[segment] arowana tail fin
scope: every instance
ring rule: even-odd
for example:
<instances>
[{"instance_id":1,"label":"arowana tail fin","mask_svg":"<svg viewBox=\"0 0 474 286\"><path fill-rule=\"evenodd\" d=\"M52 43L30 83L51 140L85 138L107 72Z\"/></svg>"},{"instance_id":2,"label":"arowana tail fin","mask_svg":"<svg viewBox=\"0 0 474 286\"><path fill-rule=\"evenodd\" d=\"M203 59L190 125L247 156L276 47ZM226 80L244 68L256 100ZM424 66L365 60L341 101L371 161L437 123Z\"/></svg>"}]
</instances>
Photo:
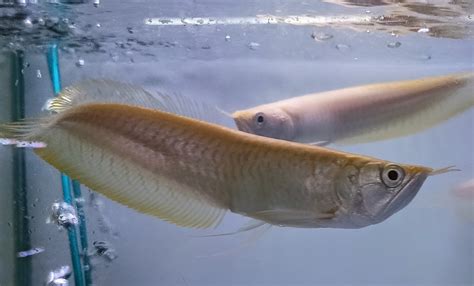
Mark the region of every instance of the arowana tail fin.
<instances>
[{"instance_id":1,"label":"arowana tail fin","mask_svg":"<svg viewBox=\"0 0 474 286\"><path fill-rule=\"evenodd\" d=\"M40 136L41 132L41 128L45 128L44 127L47 122L47 119L40 119L36 120L26 120L15 122L0 124L0 145L13 145L19 147L42 148L47 147L45 143L41 141Z\"/></svg>"}]
</instances>

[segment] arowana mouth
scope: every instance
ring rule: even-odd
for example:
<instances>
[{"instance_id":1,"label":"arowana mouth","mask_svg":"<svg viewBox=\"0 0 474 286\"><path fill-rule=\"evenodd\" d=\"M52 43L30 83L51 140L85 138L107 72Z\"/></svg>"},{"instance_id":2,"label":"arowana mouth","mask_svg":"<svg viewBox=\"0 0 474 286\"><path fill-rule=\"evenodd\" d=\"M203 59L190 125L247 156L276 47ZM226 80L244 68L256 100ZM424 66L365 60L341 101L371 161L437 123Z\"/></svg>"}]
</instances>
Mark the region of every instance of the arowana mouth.
<instances>
[{"instance_id":1,"label":"arowana mouth","mask_svg":"<svg viewBox=\"0 0 474 286\"><path fill-rule=\"evenodd\" d=\"M238 130L248 133L251 133L249 128L245 121L239 120L234 118L234 121L237 126Z\"/></svg>"},{"instance_id":2,"label":"arowana mouth","mask_svg":"<svg viewBox=\"0 0 474 286\"><path fill-rule=\"evenodd\" d=\"M384 217L387 218L402 209L410 203L416 195L420 189L429 174L419 173L414 175L412 179L389 201L384 212Z\"/></svg>"}]
</instances>

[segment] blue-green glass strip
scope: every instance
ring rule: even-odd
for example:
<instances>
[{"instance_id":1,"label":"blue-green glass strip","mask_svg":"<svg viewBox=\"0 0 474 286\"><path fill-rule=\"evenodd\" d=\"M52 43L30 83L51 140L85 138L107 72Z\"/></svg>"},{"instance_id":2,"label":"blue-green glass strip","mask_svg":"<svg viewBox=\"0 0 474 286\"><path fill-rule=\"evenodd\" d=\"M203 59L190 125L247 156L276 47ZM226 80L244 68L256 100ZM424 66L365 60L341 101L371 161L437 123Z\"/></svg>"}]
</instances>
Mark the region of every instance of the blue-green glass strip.
<instances>
[{"instance_id":1,"label":"blue-green glass strip","mask_svg":"<svg viewBox=\"0 0 474 286\"><path fill-rule=\"evenodd\" d=\"M91 285L92 283L91 269L89 257L87 254L88 252L88 243L86 223L86 219L85 214L82 203L83 203L80 183L76 180L73 180L72 183L74 196L76 199L76 207L78 215L79 221L79 227L80 239L83 256L83 260L85 281L86 285Z\"/></svg>"},{"instance_id":2,"label":"blue-green glass strip","mask_svg":"<svg viewBox=\"0 0 474 286\"><path fill-rule=\"evenodd\" d=\"M61 81L59 69L59 62L58 49L56 44L52 44L49 48L47 53L48 65L53 87L53 91L56 96L61 90Z\"/></svg>"},{"instance_id":3,"label":"blue-green glass strip","mask_svg":"<svg viewBox=\"0 0 474 286\"><path fill-rule=\"evenodd\" d=\"M82 270L82 266L80 257L80 253L77 238L76 228L72 225L67 228L69 243L74 274L75 286L81 286L85 285L84 280L84 274ZM53 90L55 94L59 93L61 89L61 82L59 68L59 62L58 49L56 44L54 44L49 47L47 54L48 66L53 86ZM61 178L63 194L64 201L69 204L73 205L70 178L62 173Z\"/></svg>"},{"instance_id":4,"label":"blue-green glass strip","mask_svg":"<svg viewBox=\"0 0 474 286\"><path fill-rule=\"evenodd\" d=\"M70 184L70 180L68 176L63 173L61 173L61 183L63 191L63 200L67 203L71 205L72 205L72 196Z\"/></svg>"},{"instance_id":5,"label":"blue-green glass strip","mask_svg":"<svg viewBox=\"0 0 474 286\"><path fill-rule=\"evenodd\" d=\"M67 230L69 243L74 274L75 285L79 285L81 286L85 285L84 280L81 262L76 229L74 225L67 226ZM65 202L72 205L71 186L69 177L62 173L61 176L61 181L63 192L63 198Z\"/></svg>"},{"instance_id":6,"label":"blue-green glass strip","mask_svg":"<svg viewBox=\"0 0 474 286\"><path fill-rule=\"evenodd\" d=\"M23 148L17 148L13 150L13 171L14 185L13 189L14 207L14 214L15 252L27 250L31 248L31 243L29 231L28 208L27 193L26 170L25 153ZM13 96L12 101L12 120L17 121L22 120L25 114L23 65L24 67L24 54L21 50L12 54L12 92ZM17 259L15 262L15 285L20 286L24 286L31 285L31 259Z\"/></svg>"}]
</instances>

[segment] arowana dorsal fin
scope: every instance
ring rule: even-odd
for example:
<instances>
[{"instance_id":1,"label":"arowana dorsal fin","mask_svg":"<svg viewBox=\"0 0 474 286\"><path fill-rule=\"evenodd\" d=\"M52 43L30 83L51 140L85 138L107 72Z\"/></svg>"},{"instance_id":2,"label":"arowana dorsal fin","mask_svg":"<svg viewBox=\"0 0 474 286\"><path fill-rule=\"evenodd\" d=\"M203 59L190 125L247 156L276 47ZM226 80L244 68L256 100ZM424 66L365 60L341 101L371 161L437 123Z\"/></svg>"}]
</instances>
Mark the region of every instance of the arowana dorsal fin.
<instances>
[{"instance_id":1,"label":"arowana dorsal fin","mask_svg":"<svg viewBox=\"0 0 474 286\"><path fill-rule=\"evenodd\" d=\"M170 95L160 92L150 92L141 87L131 84L111 80L101 79L95 80L89 79L63 89L57 97L49 99L45 104L43 109L54 112L60 113L74 106L91 103L114 103L131 105L160 110L204 121L222 125L233 126L231 118L223 113L219 108L206 103L177 94Z\"/></svg>"}]
</instances>

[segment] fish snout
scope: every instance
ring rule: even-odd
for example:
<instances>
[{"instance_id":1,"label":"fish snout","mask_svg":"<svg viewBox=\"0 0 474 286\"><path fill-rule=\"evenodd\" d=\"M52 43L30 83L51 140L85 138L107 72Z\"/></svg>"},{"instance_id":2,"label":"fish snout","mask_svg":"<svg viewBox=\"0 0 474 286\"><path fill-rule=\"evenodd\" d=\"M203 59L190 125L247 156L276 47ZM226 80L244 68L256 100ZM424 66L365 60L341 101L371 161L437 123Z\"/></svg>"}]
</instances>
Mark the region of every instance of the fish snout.
<instances>
[{"instance_id":1,"label":"fish snout","mask_svg":"<svg viewBox=\"0 0 474 286\"><path fill-rule=\"evenodd\" d=\"M252 129L249 124L249 120L247 115L240 111L239 111L232 113L232 117L238 129L239 130L248 133L252 133Z\"/></svg>"}]
</instances>

